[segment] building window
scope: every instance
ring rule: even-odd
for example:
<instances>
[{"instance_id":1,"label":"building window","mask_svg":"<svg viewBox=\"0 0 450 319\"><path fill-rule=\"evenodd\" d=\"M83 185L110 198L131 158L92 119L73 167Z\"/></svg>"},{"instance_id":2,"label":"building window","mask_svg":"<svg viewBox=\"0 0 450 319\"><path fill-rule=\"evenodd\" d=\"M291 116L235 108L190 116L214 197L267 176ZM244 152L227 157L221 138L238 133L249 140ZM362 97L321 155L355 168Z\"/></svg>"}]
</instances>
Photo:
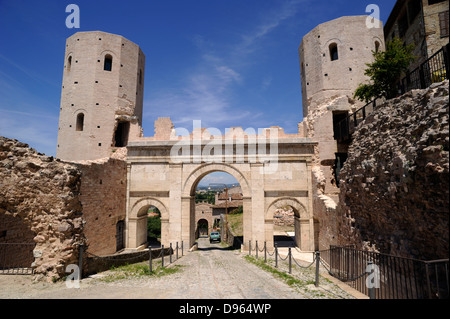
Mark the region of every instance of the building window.
<instances>
[{"instance_id":1,"label":"building window","mask_svg":"<svg viewBox=\"0 0 450 319\"><path fill-rule=\"evenodd\" d=\"M335 43L331 43L333 44L330 44L329 48L331 61L339 60L338 59L338 51L337 44Z\"/></svg>"},{"instance_id":2,"label":"building window","mask_svg":"<svg viewBox=\"0 0 450 319\"><path fill-rule=\"evenodd\" d=\"M440 36L443 37L448 37L449 35L449 11L447 11L439 13L439 18L440 32Z\"/></svg>"},{"instance_id":3,"label":"building window","mask_svg":"<svg viewBox=\"0 0 450 319\"><path fill-rule=\"evenodd\" d=\"M142 71L140 68L139 73L139 84L142 85Z\"/></svg>"},{"instance_id":4,"label":"building window","mask_svg":"<svg viewBox=\"0 0 450 319\"><path fill-rule=\"evenodd\" d=\"M104 70L107 71L112 71L112 61L113 59L111 55L106 55L104 61Z\"/></svg>"},{"instance_id":5,"label":"building window","mask_svg":"<svg viewBox=\"0 0 450 319\"><path fill-rule=\"evenodd\" d=\"M67 67L67 71L70 72L71 68L72 60L72 56L69 56L68 58Z\"/></svg>"},{"instance_id":6,"label":"building window","mask_svg":"<svg viewBox=\"0 0 450 319\"><path fill-rule=\"evenodd\" d=\"M408 18L406 12L399 18L398 22L399 34L399 35L401 38L404 37L407 31L409 26L408 23Z\"/></svg>"},{"instance_id":7,"label":"building window","mask_svg":"<svg viewBox=\"0 0 450 319\"><path fill-rule=\"evenodd\" d=\"M76 131L83 131L84 127L84 115L85 114L81 113L77 115L76 126Z\"/></svg>"},{"instance_id":8,"label":"building window","mask_svg":"<svg viewBox=\"0 0 450 319\"><path fill-rule=\"evenodd\" d=\"M127 146L129 133L130 126L130 122L118 122L114 137L114 147L123 147Z\"/></svg>"},{"instance_id":9,"label":"building window","mask_svg":"<svg viewBox=\"0 0 450 319\"><path fill-rule=\"evenodd\" d=\"M412 24L414 20L420 12L421 10L421 0L413 0L408 3L408 12L410 24Z\"/></svg>"},{"instance_id":10,"label":"building window","mask_svg":"<svg viewBox=\"0 0 450 319\"><path fill-rule=\"evenodd\" d=\"M376 41L375 44L375 52L378 53L380 46L380 42Z\"/></svg>"}]
</instances>

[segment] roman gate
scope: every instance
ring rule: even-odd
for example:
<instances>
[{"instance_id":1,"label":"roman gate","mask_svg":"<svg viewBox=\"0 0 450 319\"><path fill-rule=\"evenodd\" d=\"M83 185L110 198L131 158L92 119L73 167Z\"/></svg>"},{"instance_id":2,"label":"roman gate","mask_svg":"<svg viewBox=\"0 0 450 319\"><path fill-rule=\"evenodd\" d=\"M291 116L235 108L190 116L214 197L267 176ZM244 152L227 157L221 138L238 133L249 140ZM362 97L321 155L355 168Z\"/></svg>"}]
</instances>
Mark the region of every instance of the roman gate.
<instances>
[{"instance_id":1,"label":"roman gate","mask_svg":"<svg viewBox=\"0 0 450 319\"><path fill-rule=\"evenodd\" d=\"M161 241L164 245L182 241L190 247L195 243L195 192L198 184L203 177L213 172L220 171L228 173L237 179L242 189L243 197L243 208L244 250L248 247L249 241L263 243L265 240L269 247L273 247L273 223L274 213L277 208L291 206L295 213L295 242L302 251L314 251L314 224L312 207L311 174L312 160L316 143L297 134L285 134L282 128L276 127L256 131L242 128L233 128L223 135L213 135L215 129L194 128L193 132L178 136L169 118L159 118L155 123L155 135L151 137L142 137L129 142L127 146L127 203L126 226L126 248L131 249L142 249L146 247L147 239L147 212L149 207L154 206L161 211Z\"/></svg>"}]
</instances>

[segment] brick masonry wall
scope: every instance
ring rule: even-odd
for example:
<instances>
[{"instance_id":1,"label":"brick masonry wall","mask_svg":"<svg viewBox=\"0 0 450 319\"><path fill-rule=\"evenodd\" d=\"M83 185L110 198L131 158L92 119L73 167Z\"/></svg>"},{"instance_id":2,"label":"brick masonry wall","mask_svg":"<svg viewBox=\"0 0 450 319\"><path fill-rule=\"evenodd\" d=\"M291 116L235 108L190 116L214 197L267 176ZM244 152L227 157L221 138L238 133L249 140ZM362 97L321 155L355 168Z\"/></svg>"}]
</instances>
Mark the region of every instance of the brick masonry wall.
<instances>
[{"instance_id":1,"label":"brick masonry wall","mask_svg":"<svg viewBox=\"0 0 450 319\"><path fill-rule=\"evenodd\" d=\"M81 193L80 198L83 208L83 215L86 221L85 228L85 234L88 246L87 251L97 255L102 255L111 254L116 252L116 226L118 222L125 219L126 213L126 181L127 167L125 161L111 158L107 160L95 161L80 166L82 172Z\"/></svg>"}]
</instances>

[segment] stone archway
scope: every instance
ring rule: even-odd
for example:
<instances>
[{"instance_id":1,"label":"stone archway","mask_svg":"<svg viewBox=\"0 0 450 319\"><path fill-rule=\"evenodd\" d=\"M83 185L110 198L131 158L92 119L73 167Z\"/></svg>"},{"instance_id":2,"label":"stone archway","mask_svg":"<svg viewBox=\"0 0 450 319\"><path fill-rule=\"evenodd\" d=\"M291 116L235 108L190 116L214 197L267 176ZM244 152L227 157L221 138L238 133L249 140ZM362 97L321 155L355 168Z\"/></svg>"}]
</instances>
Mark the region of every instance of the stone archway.
<instances>
[{"instance_id":1,"label":"stone archway","mask_svg":"<svg viewBox=\"0 0 450 319\"><path fill-rule=\"evenodd\" d=\"M309 251L313 250L314 243L311 239L311 231L315 230L311 226L311 219L305 206L298 200L294 198L286 197L281 197L283 198L278 198L271 203L268 207L265 215L266 221L265 225L267 234L273 233L273 217L276 211L285 207L291 207L294 212L295 244L303 251ZM267 244L273 245L273 238L272 242Z\"/></svg>"},{"instance_id":2,"label":"stone archway","mask_svg":"<svg viewBox=\"0 0 450 319\"><path fill-rule=\"evenodd\" d=\"M196 233L196 237L198 238L203 236L207 236L209 233L209 224L207 220L205 219L200 219L197 223Z\"/></svg>"},{"instance_id":3,"label":"stone archway","mask_svg":"<svg viewBox=\"0 0 450 319\"><path fill-rule=\"evenodd\" d=\"M133 205L127 218L128 221L126 229L127 247L131 247L142 248L146 246L147 242L147 212L149 208L153 206L158 208L161 213L161 238L165 238L168 234L168 211L166 207L160 200L153 198L146 197L148 198L143 198L138 201Z\"/></svg>"},{"instance_id":4,"label":"stone archway","mask_svg":"<svg viewBox=\"0 0 450 319\"><path fill-rule=\"evenodd\" d=\"M200 181L207 175L211 173L220 171L230 174L237 180L241 187L243 195L243 201L244 219L243 223L244 233L244 243L246 237L251 237L251 222L249 217L251 209L251 189L247 180L242 171L233 165L227 164L215 164L202 164L191 172L182 183L182 211L183 213L182 220L186 221L182 226L182 239L192 245L195 243L196 235L195 210L195 191Z\"/></svg>"}]
</instances>

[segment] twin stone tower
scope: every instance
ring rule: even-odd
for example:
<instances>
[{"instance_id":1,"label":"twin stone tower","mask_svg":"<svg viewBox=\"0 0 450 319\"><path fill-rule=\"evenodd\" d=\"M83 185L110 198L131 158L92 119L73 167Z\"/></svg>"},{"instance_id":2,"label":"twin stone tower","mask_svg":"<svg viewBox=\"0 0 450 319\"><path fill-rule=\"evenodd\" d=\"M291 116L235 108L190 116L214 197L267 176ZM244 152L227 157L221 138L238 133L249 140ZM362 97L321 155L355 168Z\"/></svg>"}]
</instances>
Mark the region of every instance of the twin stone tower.
<instances>
[{"instance_id":1,"label":"twin stone tower","mask_svg":"<svg viewBox=\"0 0 450 319\"><path fill-rule=\"evenodd\" d=\"M98 31L92 32L79 32L68 38L66 43L56 158L71 161L93 160L110 156L116 148L126 146L130 138L137 138L142 135L143 96L144 89L145 57L139 46L121 36ZM333 161L338 147L333 137L333 124L360 105L351 99L356 86L368 79L364 76L365 64L373 60L372 50L380 50L384 48L383 28L367 28L365 24L368 16L347 16L321 24L303 37L299 50L301 75L303 111L303 122L299 124L299 134L318 140L322 164Z\"/></svg>"}]
</instances>

